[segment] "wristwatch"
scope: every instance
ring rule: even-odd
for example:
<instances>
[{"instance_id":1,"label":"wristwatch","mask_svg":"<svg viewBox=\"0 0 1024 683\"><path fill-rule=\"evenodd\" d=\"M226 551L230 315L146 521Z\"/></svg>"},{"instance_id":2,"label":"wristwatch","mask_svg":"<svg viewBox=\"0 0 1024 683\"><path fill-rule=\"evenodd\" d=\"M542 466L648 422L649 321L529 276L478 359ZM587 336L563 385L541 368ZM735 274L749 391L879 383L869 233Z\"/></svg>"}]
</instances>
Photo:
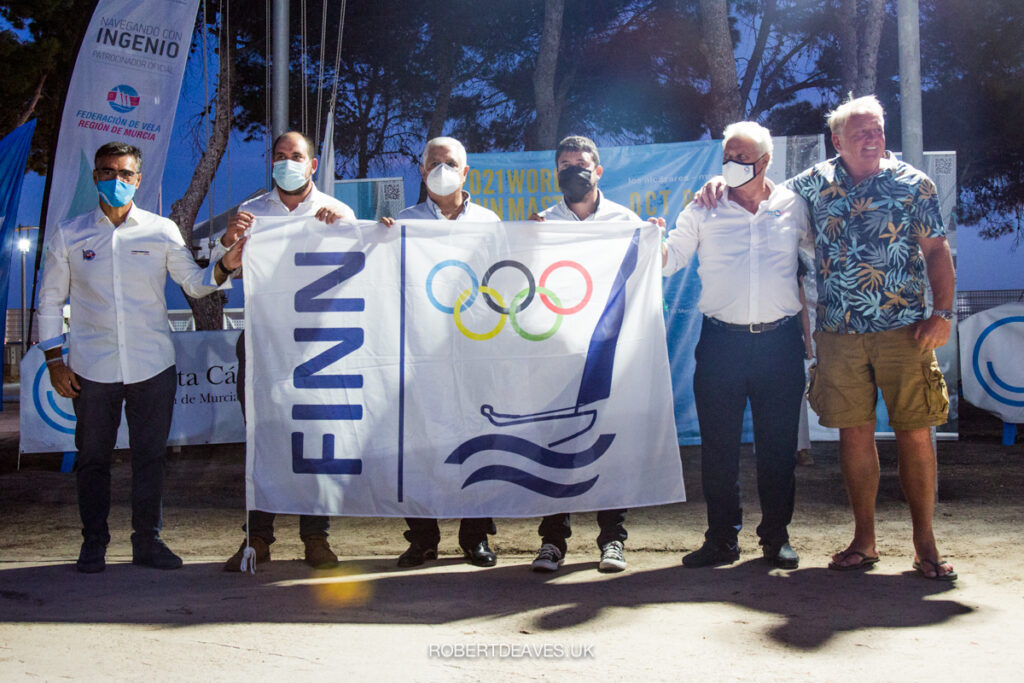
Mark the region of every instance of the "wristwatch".
<instances>
[{"instance_id":1,"label":"wristwatch","mask_svg":"<svg viewBox=\"0 0 1024 683\"><path fill-rule=\"evenodd\" d=\"M948 322L950 322L954 319L955 315L953 311L948 309L933 309L933 315L937 315Z\"/></svg>"}]
</instances>

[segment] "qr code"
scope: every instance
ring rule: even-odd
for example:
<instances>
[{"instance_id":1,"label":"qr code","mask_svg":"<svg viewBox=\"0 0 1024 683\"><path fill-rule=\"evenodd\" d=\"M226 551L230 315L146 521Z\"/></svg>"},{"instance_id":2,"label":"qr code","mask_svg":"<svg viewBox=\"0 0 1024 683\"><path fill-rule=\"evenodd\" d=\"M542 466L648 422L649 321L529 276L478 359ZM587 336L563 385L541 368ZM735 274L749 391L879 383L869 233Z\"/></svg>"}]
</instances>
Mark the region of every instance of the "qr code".
<instances>
[{"instance_id":1,"label":"qr code","mask_svg":"<svg viewBox=\"0 0 1024 683\"><path fill-rule=\"evenodd\" d=\"M400 187L398 183L388 183L384 185L384 200L396 200L400 199Z\"/></svg>"},{"instance_id":2,"label":"qr code","mask_svg":"<svg viewBox=\"0 0 1024 683\"><path fill-rule=\"evenodd\" d=\"M939 157L934 160L934 171L935 175L951 175L954 171L954 160L946 156Z\"/></svg>"}]
</instances>

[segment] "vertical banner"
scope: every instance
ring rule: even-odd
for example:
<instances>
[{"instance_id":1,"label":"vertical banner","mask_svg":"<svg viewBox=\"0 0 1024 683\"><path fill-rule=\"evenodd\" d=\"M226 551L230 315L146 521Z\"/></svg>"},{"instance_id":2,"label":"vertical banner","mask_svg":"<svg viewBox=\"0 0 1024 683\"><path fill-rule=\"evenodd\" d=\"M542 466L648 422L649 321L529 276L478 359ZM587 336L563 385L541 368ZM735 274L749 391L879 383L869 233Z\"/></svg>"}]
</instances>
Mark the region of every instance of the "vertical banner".
<instances>
[{"instance_id":1,"label":"vertical banner","mask_svg":"<svg viewBox=\"0 0 1024 683\"><path fill-rule=\"evenodd\" d=\"M13 249L15 241L15 230L22 186L36 122L35 118L15 129L0 141L0 320L6 320L6 316Z\"/></svg>"},{"instance_id":2,"label":"vertical banner","mask_svg":"<svg viewBox=\"0 0 1024 683\"><path fill-rule=\"evenodd\" d=\"M199 0L162 0L158 2L141 2L137 0L99 0L78 55L63 111L47 212L47 229L65 219L96 208L97 198L91 175L95 150L109 141L123 141L138 147L143 153L142 174L149 180L142 182L134 201L143 208L155 210L181 84L197 14Z\"/></svg>"},{"instance_id":3,"label":"vertical banner","mask_svg":"<svg viewBox=\"0 0 1024 683\"><path fill-rule=\"evenodd\" d=\"M246 317L247 505L251 509L291 513L423 517L517 517L662 504L684 499L661 310L660 233L654 225L622 222L471 223L428 220L408 221L390 228L370 222L327 230L313 218L260 218L244 251Z\"/></svg>"}]
</instances>

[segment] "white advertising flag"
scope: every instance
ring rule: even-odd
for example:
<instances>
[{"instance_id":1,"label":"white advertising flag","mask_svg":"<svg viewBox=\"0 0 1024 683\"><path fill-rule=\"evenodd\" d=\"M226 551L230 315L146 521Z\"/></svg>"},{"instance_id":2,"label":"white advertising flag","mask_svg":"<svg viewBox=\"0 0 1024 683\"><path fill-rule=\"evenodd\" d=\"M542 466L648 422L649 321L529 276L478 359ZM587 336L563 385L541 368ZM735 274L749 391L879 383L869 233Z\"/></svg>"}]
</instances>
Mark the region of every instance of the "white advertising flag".
<instances>
[{"instance_id":1,"label":"white advertising flag","mask_svg":"<svg viewBox=\"0 0 1024 683\"><path fill-rule=\"evenodd\" d=\"M313 219L258 218L244 254L247 364L247 504L250 509L310 514L430 517L527 516L661 504L684 500L662 309L660 234L648 223L475 223L412 220L387 228L377 222L327 226Z\"/></svg>"},{"instance_id":2,"label":"white advertising flag","mask_svg":"<svg viewBox=\"0 0 1024 683\"><path fill-rule=\"evenodd\" d=\"M100 146L110 141L123 141L138 147L143 153L143 180L133 200L147 210L155 210L182 80L196 18L199 0L163 0L159 2L140 2L136 0L99 0L78 55L64 106L47 209L47 229L65 219L95 209L97 202L96 188L92 180L93 155Z\"/></svg>"},{"instance_id":3,"label":"white advertising flag","mask_svg":"<svg viewBox=\"0 0 1024 683\"><path fill-rule=\"evenodd\" d=\"M1024 322L1024 303L1012 303L995 307L972 315L959 324L961 377L964 398L972 404L988 411L1008 424L1024 424Z\"/></svg>"}]
</instances>

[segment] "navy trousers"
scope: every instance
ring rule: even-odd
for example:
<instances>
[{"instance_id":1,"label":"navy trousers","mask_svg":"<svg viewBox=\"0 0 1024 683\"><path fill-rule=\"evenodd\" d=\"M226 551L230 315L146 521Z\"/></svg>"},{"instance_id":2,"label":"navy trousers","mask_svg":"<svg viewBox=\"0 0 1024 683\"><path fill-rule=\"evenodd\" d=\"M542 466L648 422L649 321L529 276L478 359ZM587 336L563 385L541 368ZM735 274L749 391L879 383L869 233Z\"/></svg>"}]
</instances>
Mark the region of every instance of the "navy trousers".
<instances>
[{"instance_id":1,"label":"navy trousers","mask_svg":"<svg viewBox=\"0 0 1024 683\"><path fill-rule=\"evenodd\" d=\"M162 526L162 493L167 444L177 384L176 370L173 365L153 377L137 383L99 383L77 376L81 389L73 404L77 419L75 438L77 453L75 467L79 509L85 539L109 543L110 538L108 524L111 482L110 468L123 407L129 430L129 442L132 460L132 482L131 493L133 542L144 542L158 537Z\"/></svg>"},{"instance_id":2,"label":"navy trousers","mask_svg":"<svg viewBox=\"0 0 1024 683\"><path fill-rule=\"evenodd\" d=\"M804 348L799 320L794 316L776 329L758 333L732 330L705 318L695 355L694 393L702 446L702 482L708 516L707 540L720 544L735 546L742 523L739 475L739 461L745 405L749 399L752 414L757 471L757 484L762 516L757 532L762 544L788 543L788 527L794 507L796 447L801 397L805 389Z\"/></svg>"}]
</instances>

